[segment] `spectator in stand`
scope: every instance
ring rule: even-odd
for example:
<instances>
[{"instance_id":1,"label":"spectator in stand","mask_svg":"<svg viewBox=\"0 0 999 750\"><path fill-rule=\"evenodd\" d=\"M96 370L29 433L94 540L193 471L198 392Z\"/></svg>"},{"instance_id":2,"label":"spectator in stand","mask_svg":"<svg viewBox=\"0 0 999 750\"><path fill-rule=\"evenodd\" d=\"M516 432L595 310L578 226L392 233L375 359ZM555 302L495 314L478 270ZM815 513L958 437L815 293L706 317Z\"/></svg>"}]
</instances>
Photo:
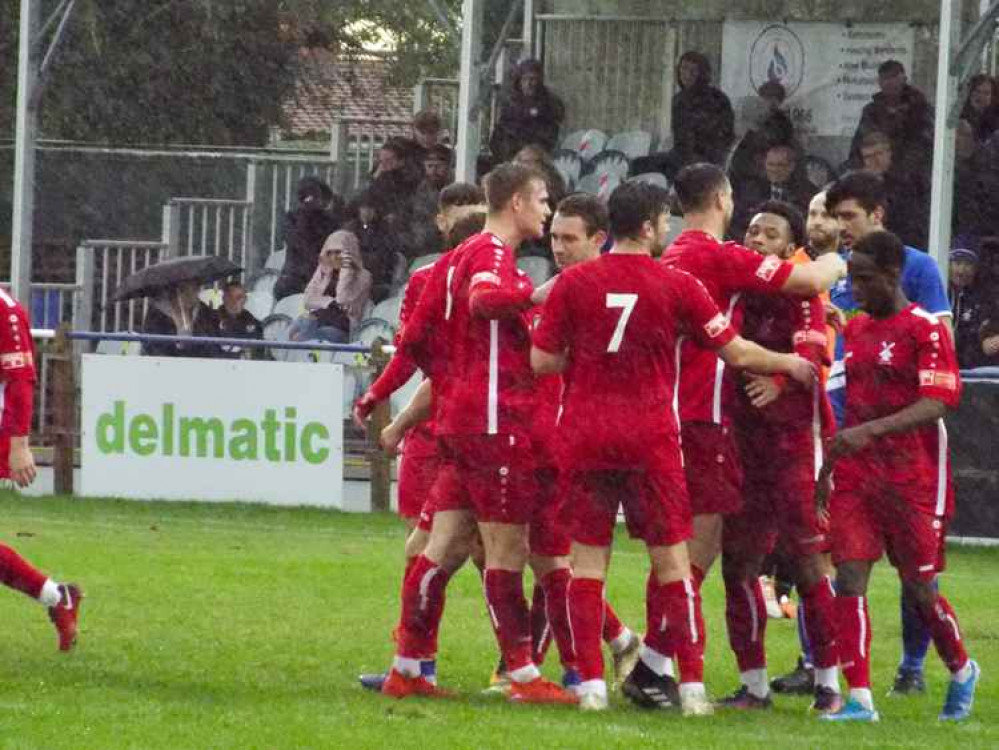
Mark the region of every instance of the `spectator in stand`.
<instances>
[{"instance_id":1,"label":"spectator in stand","mask_svg":"<svg viewBox=\"0 0 999 750\"><path fill-rule=\"evenodd\" d=\"M898 60L888 60L878 67L878 81L880 90L864 108L851 145L851 162L857 165L862 164L861 149L864 137L875 130L887 136L892 147L895 162L900 173L907 178L925 177L929 172L933 153L934 113L924 94L908 83L904 66Z\"/></svg>"},{"instance_id":2,"label":"spectator in stand","mask_svg":"<svg viewBox=\"0 0 999 750\"><path fill-rule=\"evenodd\" d=\"M330 235L324 243L315 272L305 291L304 305L306 313L295 321L289 330L289 338L293 341L321 340L341 344L349 340L351 329L360 322L369 299L372 283L371 274L364 268L357 237L350 231L340 230Z\"/></svg>"},{"instance_id":3,"label":"spectator in stand","mask_svg":"<svg viewBox=\"0 0 999 750\"><path fill-rule=\"evenodd\" d=\"M708 162L724 166L735 138L734 111L727 95L711 84L711 67L706 55L690 49L681 56L677 69L677 83L680 89L671 102L673 149L633 160L631 173L660 172L671 180L682 167L697 162Z\"/></svg>"},{"instance_id":4,"label":"spectator in stand","mask_svg":"<svg viewBox=\"0 0 999 750\"><path fill-rule=\"evenodd\" d=\"M751 118L753 125L743 136L733 153L730 168L730 180L737 195L743 183L757 178L760 173L763 160L769 148L776 145L790 145L794 150L796 157L801 155L801 148L796 138L793 124L790 117L781 107L786 97L786 91L783 85L776 81L768 81L758 88L759 101L751 101L750 105L756 116Z\"/></svg>"},{"instance_id":5,"label":"spectator in stand","mask_svg":"<svg viewBox=\"0 0 999 750\"><path fill-rule=\"evenodd\" d=\"M928 173L910 171L899 165L895 158L894 147L886 134L878 131L866 133L861 142L860 151L863 169L881 176L884 182L888 202L885 228L895 234L907 245L923 249L927 247L929 223L929 209L930 189Z\"/></svg>"},{"instance_id":6,"label":"spectator in stand","mask_svg":"<svg viewBox=\"0 0 999 750\"><path fill-rule=\"evenodd\" d=\"M547 186L550 204L554 214L554 209L567 192L565 181L556 167L549 153L540 147L534 144L525 146L518 151L513 160L515 162L532 168L543 176Z\"/></svg>"},{"instance_id":7,"label":"spectator in stand","mask_svg":"<svg viewBox=\"0 0 999 750\"><path fill-rule=\"evenodd\" d=\"M284 266L274 288L275 299L280 299L303 291L315 266L322 243L328 235L339 228L339 218L328 210L335 195L326 184L314 176L306 176L299 181L297 192L298 206L286 215L283 230L286 254Z\"/></svg>"},{"instance_id":8,"label":"spectator in stand","mask_svg":"<svg viewBox=\"0 0 999 750\"><path fill-rule=\"evenodd\" d=\"M214 312L198 298L202 286L197 282L184 282L175 287L164 291L151 299L142 327L142 333L175 336L212 337L218 335ZM143 346L143 353L149 356L215 357L220 355L218 346L206 344L147 342Z\"/></svg>"},{"instance_id":9,"label":"spectator in stand","mask_svg":"<svg viewBox=\"0 0 999 750\"><path fill-rule=\"evenodd\" d=\"M442 145L444 132L443 123L439 114L432 110L422 110L414 115L411 126L412 137L408 139L403 139L410 147L412 161L421 168L429 152L437 146Z\"/></svg>"},{"instance_id":10,"label":"spectator in stand","mask_svg":"<svg viewBox=\"0 0 999 750\"><path fill-rule=\"evenodd\" d=\"M977 74L970 79L968 97L961 114L961 119L968 122L972 129L976 143L985 143L999 127L999 96L997 92L996 81L991 76L984 74Z\"/></svg>"},{"instance_id":11,"label":"spectator in stand","mask_svg":"<svg viewBox=\"0 0 999 750\"><path fill-rule=\"evenodd\" d=\"M984 366L987 362L980 335L994 301L993 296L986 279L979 276L979 255L970 249L958 248L950 253L949 294L954 323L955 346L960 367L966 369Z\"/></svg>"},{"instance_id":12,"label":"spectator in stand","mask_svg":"<svg viewBox=\"0 0 999 750\"><path fill-rule=\"evenodd\" d=\"M370 298L375 304L390 296L406 263L406 259L398 250L398 235L388 224L380 214L377 201L369 189L355 200L348 211L349 218L344 228L353 234L359 243L361 264L367 271L371 278Z\"/></svg>"},{"instance_id":13,"label":"spectator in stand","mask_svg":"<svg viewBox=\"0 0 999 750\"><path fill-rule=\"evenodd\" d=\"M263 332L261 322L245 308L247 292L241 283L233 281L226 283L223 287L222 305L216 313L217 336L224 338L233 338L259 340L263 338ZM239 359L263 359L264 350L259 348L246 348L238 346L222 346L219 356L224 358Z\"/></svg>"},{"instance_id":14,"label":"spectator in stand","mask_svg":"<svg viewBox=\"0 0 999 750\"><path fill-rule=\"evenodd\" d=\"M453 152L447 145L437 144L427 150L423 158L423 185L433 189L435 201L437 196L442 189L453 181Z\"/></svg>"},{"instance_id":15,"label":"spectator in stand","mask_svg":"<svg viewBox=\"0 0 999 750\"><path fill-rule=\"evenodd\" d=\"M438 144L427 151L423 161L423 180L414 197L409 223L403 232L406 242L406 256L411 258L438 252L444 242L436 226L434 219L437 213L439 196L442 190L453 181L453 151L445 145ZM364 242L362 237L362 253L364 250ZM375 272L369 264L369 269Z\"/></svg>"},{"instance_id":16,"label":"spectator in stand","mask_svg":"<svg viewBox=\"0 0 999 750\"><path fill-rule=\"evenodd\" d=\"M777 200L789 203L803 213L807 213L810 200L819 190L806 179L797 168L797 155L792 144L779 143L766 149L763 164L763 175L752 179L745 181L735 195L735 211L730 232L732 237L741 238L745 236L746 229L759 204L772 200Z\"/></svg>"},{"instance_id":17,"label":"spectator in stand","mask_svg":"<svg viewBox=\"0 0 999 750\"><path fill-rule=\"evenodd\" d=\"M969 122L963 119L958 122L955 137L955 162L954 166L952 228L956 243L977 248L978 240L988 228L987 216L992 197L999 188L999 175L989 173L985 165L986 158L985 151L975 139L974 130Z\"/></svg>"},{"instance_id":18,"label":"spectator in stand","mask_svg":"<svg viewBox=\"0 0 999 750\"><path fill-rule=\"evenodd\" d=\"M377 163L368 192L376 202L380 215L391 223L405 223L410 213L413 197L423 178L423 168L422 161L415 163L412 149L405 138L392 137L385 142L379 151Z\"/></svg>"},{"instance_id":19,"label":"spectator in stand","mask_svg":"<svg viewBox=\"0 0 999 750\"><path fill-rule=\"evenodd\" d=\"M561 99L545 85L542 63L535 59L527 59L520 62L514 71L509 92L499 105L499 114L490 139L490 149L495 163L511 160L525 145L534 144L551 153L558 145L559 134L565 115L565 109Z\"/></svg>"}]
</instances>

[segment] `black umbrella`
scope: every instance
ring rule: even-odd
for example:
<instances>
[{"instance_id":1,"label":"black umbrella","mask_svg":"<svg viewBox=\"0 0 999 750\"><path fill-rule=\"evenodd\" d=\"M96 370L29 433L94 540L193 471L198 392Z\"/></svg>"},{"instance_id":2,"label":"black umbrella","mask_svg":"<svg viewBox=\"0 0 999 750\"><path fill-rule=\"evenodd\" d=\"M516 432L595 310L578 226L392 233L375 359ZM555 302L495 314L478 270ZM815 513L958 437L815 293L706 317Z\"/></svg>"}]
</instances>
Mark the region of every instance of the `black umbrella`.
<instances>
[{"instance_id":1,"label":"black umbrella","mask_svg":"<svg viewBox=\"0 0 999 750\"><path fill-rule=\"evenodd\" d=\"M196 282L205 283L237 274L243 269L228 258L213 256L188 256L164 261L136 272L125 278L113 296L113 301L120 301L136 298L154 296L166 289L174 288L185 282Z\"/></svg>"}]
</instances>

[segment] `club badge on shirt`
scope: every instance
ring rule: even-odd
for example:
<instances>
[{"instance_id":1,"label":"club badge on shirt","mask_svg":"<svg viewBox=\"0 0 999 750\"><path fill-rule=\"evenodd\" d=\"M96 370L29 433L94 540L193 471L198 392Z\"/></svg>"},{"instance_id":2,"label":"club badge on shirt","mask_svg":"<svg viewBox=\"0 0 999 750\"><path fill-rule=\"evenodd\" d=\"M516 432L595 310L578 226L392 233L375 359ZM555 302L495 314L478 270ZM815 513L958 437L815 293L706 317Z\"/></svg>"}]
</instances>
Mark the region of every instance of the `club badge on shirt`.
<instances>
[{"instance_id":1,"label":"club badge on shirt","mask_svg":"<svg viewBox=\"0 0 999 750\"><path fill-rule=\"evenodd\" d=\"M883 342L881 344L881 350L878 357L879 364L885 365L889 365L893 364L893 356L894 358L893 349L897 346L895 342Z\"/></svg>"}]
</instances>

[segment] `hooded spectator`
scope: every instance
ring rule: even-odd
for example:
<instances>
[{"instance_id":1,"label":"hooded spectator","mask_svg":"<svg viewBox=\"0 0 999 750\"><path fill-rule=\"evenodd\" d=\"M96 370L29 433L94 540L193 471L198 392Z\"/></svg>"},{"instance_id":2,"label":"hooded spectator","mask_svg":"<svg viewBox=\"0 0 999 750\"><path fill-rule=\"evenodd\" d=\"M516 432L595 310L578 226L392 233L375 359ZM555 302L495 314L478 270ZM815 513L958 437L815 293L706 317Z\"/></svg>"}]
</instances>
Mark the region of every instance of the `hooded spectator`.
<instances>
[{"instance_id":1,"label":"hooded spectator","mask_svg":"<svg viewBox=\"0 0 999 750\"><path fill-rule=\"evenodd\" d=\"M279 278L274 287L275 298L280 299L303 291L316 265L320 249L326 237L339 228L339 218L327 210L335 195L324 183L314 176L305 176L298 182L296 208L286 214L284 225L284 243L286 251L285 261Z\"/></svg>"},{"instance_id":2,"label":"hooded spectator","mask_svg":"<svg viewBox=\"0 0 999 750\"><path fill-rule=\"evenodd\" d=\"M979 273L979 255L971 249L959 248L950 252L949 293L954 323L955 346L959 363L962 369L970 369L987 364L987 359L982 350L980 334L985 323L989 316L989 310L992 306L987 281Z\"/></svg>"},{"instance_id":3,"label":"hooded spectator","mask_svg":"<svg viewBox=\"0 0 999 750\"><path fill-rule=\"evenodd\" d=\"M395 283L399 264L405 262L398 249L397 234L392 231L379 212L378 202L368 190L353 202L349 210L350 219L344 227L358 239L362 265L371 275L372 284L370 298L376 304L390 296ZM430 229L434 228L431 220Z\"/></svg>"},{"instance_id":4,"label":"hooded spectator","mask_svg":"<svg viewBox=\"0 0 999 750\"><path fill-rule=\"evenodd\" d=\"M560 129L565 116L565 109L561 99L545 85L543 66L537 59L527 59L519 63L512 76L511 88L499 107L499 114L489 143L495 162L509 161L522 147L534 143L549 152L554 150L558 143Z\"/></svg>"},{"instance_id":5,"label":"hooded spectator","mask_svg":"<svg viewBox=\"0 0 999 750\"><path fill-rule=\"evenodd\" d=\"M967 121L971 127L974 135L975 141L980 144L988 140L999 127L999 97L995 79L985 74L977 74L971 78L968 91L968 96L961 114L961 119Z\"/></svg>"}]
</instances>

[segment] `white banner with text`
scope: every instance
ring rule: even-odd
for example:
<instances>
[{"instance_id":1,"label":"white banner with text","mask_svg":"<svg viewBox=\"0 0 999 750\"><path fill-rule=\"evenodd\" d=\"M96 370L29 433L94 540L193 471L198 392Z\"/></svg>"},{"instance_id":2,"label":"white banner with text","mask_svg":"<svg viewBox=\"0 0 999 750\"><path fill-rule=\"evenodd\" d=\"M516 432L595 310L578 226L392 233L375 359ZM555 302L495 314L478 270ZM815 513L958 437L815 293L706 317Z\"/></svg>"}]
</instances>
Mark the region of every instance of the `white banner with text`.
<instances>
[{"instance_id":1,"label":"white banner with text","mask_svg":"<svg viewBox=\"0 0 999 750\"><path fill-rule=\"evenodd\" d=\"M911 77L915 29L907 23L854 23L850 25L814 22L784 24L760 21L725 21L723 29L723 59L720 86L730 97L738 115L743 104L756 99L759 87L768 81L780 82L788 93L784 107L791 117L797 132L804 136L852 136L859 122L862 110L878 90L877 69L885 60L894 59L902 63Z\"/></svg>"},{"instance_id":2,"label":"white banner with text","mask_svg":"<svg viewBox=\"0 0 999 750\"><path fill-rule=\"evenodd\" d=\"M250 501L284 505L312 505L343 508L343 372L342 365L199 359L85 355L82 372L82 451L81 494L89 496L206 501Z\"/></svg>"}]
</instances>

